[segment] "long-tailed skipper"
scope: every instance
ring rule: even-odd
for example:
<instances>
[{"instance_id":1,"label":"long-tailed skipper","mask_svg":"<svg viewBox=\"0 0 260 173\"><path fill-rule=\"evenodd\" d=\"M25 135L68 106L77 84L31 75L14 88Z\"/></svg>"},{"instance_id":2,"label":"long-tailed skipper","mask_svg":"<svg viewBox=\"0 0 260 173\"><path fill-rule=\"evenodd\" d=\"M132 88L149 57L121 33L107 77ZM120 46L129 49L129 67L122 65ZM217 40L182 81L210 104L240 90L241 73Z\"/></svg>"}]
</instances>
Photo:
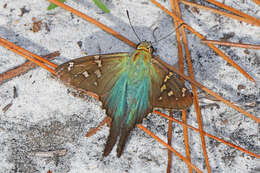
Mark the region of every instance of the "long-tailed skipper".
<instances>
[{"instance_id":1,"label":"long-tailed skipper","mask_svg":"<svg viewBox=\"0 0 260 173\"><path fill-rule=\"evenodd\" d=\"M154 51L151 42L144 41L138 44L136 49L132 54L126 53L117 53L107 54L88 56L69 61L61 65L57 69L57 76L65 83L77 89L98 95L103 104L103 108L105 109L107 114L112 120L109 134L104 151L104 156L107 156L112 150L118 138L117 156L120 157L122 153L126 141L131 131L138 123L142 123L143 118L152 112L153 108L178 109L187 109L192 103L192 95L177 76L154 58L153 51Z\"/></svg>"}]
</instances>

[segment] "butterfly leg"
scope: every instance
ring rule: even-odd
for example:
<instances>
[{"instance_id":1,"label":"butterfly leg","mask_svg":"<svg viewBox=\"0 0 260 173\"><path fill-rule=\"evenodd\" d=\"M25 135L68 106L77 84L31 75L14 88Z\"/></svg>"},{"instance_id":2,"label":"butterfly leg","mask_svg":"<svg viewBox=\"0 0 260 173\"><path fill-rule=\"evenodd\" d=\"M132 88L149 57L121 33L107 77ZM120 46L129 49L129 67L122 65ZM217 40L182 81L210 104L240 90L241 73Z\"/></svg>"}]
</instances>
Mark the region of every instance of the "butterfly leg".
<instances>
[{"instance_id":1,"label":"butterfly leg","mask_svg":"<svg viewBox=\"0 0 260 173\"><path fill-rule=\"evenodd\" d=\"M105 116L105 118L97 127L93 128L90 129L85 136L88 137L92 136L92 135L96 134L96 133L100 128L106 124L110 127L111 125L111 118L107 116L106 118Z\"/></svg>"}]
</instances>

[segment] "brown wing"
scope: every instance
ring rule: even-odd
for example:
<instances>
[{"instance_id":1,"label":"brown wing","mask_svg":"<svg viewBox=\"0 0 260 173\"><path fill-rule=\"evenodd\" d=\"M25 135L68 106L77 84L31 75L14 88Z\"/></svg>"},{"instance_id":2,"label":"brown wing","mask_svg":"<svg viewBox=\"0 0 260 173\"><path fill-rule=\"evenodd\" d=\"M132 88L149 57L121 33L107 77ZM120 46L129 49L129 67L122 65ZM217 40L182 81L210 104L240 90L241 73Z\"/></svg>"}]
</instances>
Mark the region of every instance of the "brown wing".
<instances>
[{"instance_id":1,"label":"brown wing","mask_svg":"<svg viewBox=\"0 0 260 173\"><path fill-rule=\"evenodd\" d=\"M191 106L192 102L192 95L185 86L175 73L171 71L165 66L155 59L151 59L155 70L157 74L157 77L153 77L152 80L152 97L151 102L154 108L179 109L185 109Z\"/></svg>"},{"instance_id":2,"label":"brown wing","mask_svg":"<svg viewBox=\"0 0 260 173\"><path fill-rule=\"evenodd\" d=\"M106 93L112 88L118 77L118 75L123 68L124 67L124 63L129 56L129 53L115 53L113 54L108 54L88 56L72 60L58 66L56 70L58 78L66 84L78 90L86 93L91 95L95 93L94 97L101 96Z\"/></svg>"}]
</instances>

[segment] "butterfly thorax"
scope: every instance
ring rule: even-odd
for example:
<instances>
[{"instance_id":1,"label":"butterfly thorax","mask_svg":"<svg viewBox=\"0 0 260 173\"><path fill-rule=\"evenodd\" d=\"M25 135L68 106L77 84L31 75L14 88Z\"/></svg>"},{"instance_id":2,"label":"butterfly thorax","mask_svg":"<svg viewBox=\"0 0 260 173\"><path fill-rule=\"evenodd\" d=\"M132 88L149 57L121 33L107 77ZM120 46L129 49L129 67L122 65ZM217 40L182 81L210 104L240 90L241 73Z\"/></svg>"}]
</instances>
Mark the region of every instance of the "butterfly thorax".
<instances>
[{"instance_id":1,"label":"butterfly thorax","mask_svg":"<svg viewBox=\"0 0 260 173\"><path fill-rule=\"evenodd\" d=\"M129 59L127 65L128 63L127 72L128 74L130 79L133 79L134 81L139 80L143 80L143 79L152 75L154 75L154 69L152 65L151 59L152 59L153 48L150 42L144 41L139 44L138 44L136 49L132 54Z\"/></svg>"},{"instance_id":2,"label":"butterfly thorax","mask_svg":"<svg viewBox=\"0 0 260 173\"><path fill-rule=\"evenodd\" d=\"M151 42L144 41L140 43L137 46L136 51L132 54L131 58L134 62L135 61L139 58L142 58L143 56L144 60L144 61L148 63L150 61L151 61L152 54L154 50L152 46Z\"/></svg>"}]
</instances>

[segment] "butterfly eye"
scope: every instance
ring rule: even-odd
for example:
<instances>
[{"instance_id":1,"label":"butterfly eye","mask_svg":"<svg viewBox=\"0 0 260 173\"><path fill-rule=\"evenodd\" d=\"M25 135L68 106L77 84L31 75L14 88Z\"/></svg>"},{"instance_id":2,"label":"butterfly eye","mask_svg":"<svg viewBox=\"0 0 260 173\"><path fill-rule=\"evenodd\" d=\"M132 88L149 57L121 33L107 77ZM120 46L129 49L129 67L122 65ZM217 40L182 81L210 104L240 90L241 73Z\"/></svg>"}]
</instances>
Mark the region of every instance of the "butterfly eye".
<instances>
[{"instance_id":1,"label":"butterfly eye","mask_svg":"<svg viewBox=\"0 0 260 173\"><path fill-rule=\"evenodd\" d=\"M155 50L152 45L151 47L150 45L149 50L149 52L153 53Z\"/></svg>"}]
</instances>

